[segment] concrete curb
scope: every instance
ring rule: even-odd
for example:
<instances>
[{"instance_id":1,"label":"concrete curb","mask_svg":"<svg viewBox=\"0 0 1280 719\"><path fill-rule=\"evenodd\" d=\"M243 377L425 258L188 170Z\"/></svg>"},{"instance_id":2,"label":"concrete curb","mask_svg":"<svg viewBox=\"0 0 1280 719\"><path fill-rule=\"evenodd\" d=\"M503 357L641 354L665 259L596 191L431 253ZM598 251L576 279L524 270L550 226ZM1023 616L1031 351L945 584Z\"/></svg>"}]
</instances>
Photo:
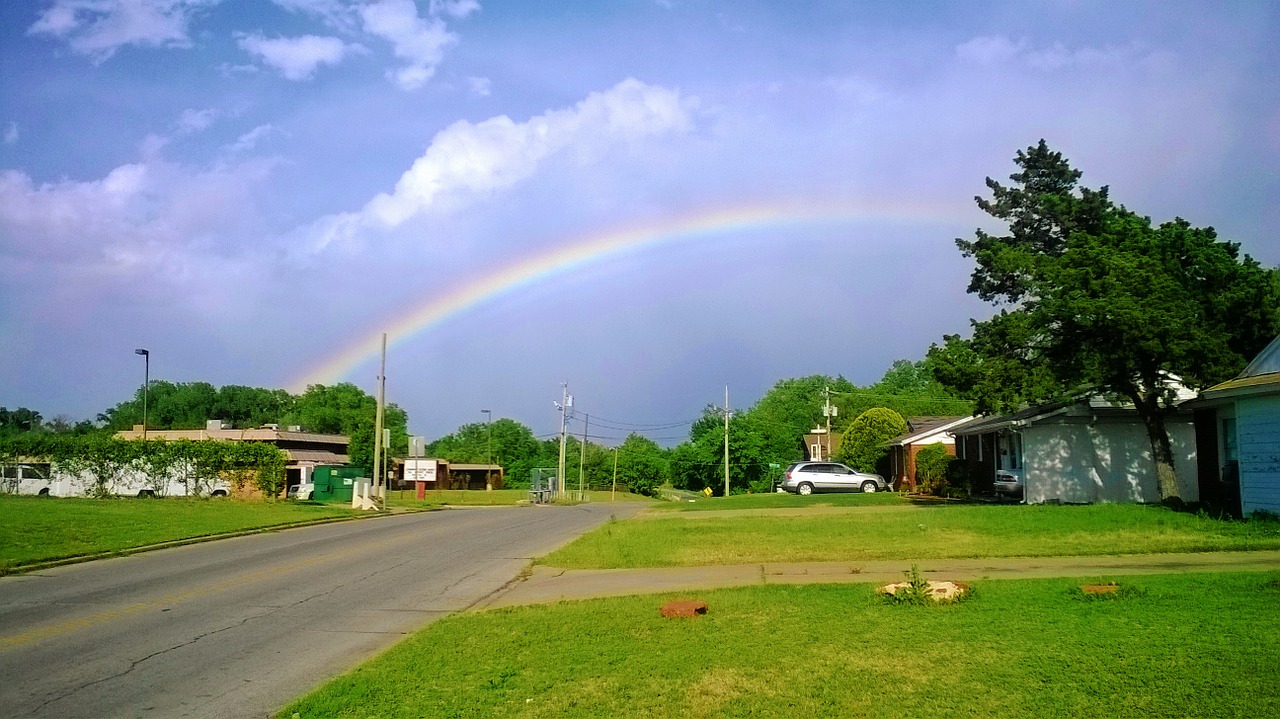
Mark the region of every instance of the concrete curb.
<instances>
[{"instance_id":1,"label":"concrete curb","mask_svg":"<svg viewBox=\"0 0 1280 719\"><path fill-rule=\"evenodd\" d=\"M1280 571L1280 550L1246 551L1107 556L962 559L765 564L639 569L572 570L536 565L525 580L511 583L506 591L495 594L476 606L477 610L575 600L771 584L873 583L900 581L914 565L931 578L964 581L1069 577L1097 577L1198 572Z\"/></svg>"}]
</instances>

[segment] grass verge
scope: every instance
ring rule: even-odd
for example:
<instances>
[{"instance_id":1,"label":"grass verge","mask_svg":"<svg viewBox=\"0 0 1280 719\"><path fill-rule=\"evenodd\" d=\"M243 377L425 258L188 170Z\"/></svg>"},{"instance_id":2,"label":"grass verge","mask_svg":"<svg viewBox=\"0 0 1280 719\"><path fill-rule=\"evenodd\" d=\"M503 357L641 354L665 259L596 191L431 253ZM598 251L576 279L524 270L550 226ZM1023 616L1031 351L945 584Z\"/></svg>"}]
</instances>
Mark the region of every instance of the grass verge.
<instances>
[{"instance_id":1,"label":"grass verge","mask_svg":"<svg viewBox=\"0 0 1280 719\"><path fill-rule=\"evenodd\" d=\"M777 492L720 497L700 498L693 501L669 501L655 504L654 511L667 511L690 512L808 507L821 506L850 507L875 506L898 506L908 502L904 495L884 492L870 494L858 493L835 493L804 496Z\"/></svg>"},{"instance_id":2,"label":"grass verge","mask_svg":"<svg viewBox=\"0 0 1280 719\"><path fill-rule=\"evenodd\" d=\"M1280 574L1151 575L1122 579L1120 593L1090 600L1079 592L1080 579L989 581L976 584L970 600L950 606L890 605L875 595L872 585L769 586L699 593L711 612L695 620L661 620L657 609L668 597L631 597L458 615L441 620L364 665L280 711L283 718L505 717L994 717L1177 717L1280 716L1273 667L1280 665L1280 635L1257 628L1280 625Z\"/></svg>"},{"instance_id":3,"label":"grass verge","mask_svg":"<svg viewBox=\"0 0 1280 719\"><path fill-rule=\"evenodd\" d=\"M346 506L288 502L251 502L216 499L167 498L163 499L117 498L111 499L61 498L0 495L0 575L27 565L80 556L88 556L166 542L333 517L349 516L357 513Z\"/></svg>"},{"instance_id":4,"label":"grass verge","mask_svg":"<svg viewBox=\"0 0 1280 719\"><path fill-rule=\"evenodd\" d=\"M671 515L636 521L608 523L537 562L570 569L687 566L753 563L1034 556L1069 556L1272 549L1280 548L1280 521L1224 521L1150 505L1104 504L1079 506L965 505L919 505L901 502L832 513L698 517Z\"/></svg>"}]
</instances>

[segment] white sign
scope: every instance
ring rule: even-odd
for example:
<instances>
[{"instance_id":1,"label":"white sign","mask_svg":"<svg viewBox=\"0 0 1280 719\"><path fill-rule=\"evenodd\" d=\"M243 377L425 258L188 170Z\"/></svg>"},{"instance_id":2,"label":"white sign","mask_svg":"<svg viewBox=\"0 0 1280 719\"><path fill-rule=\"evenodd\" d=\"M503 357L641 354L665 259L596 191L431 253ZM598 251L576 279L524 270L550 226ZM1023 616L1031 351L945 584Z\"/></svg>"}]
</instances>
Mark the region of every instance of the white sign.
<instances>
[{"instance_id":1,"label":"white sign","mask_svg":"<svg viewBox=\"0 0 1280 719\"><path fill-rule=\"evenodd\" d=\"M429 482L434 483L437 478L437 470L438 460L434 459L410 458L405 460L404 469L404 481L413 482Z\"/></svg>"}]
</instances>

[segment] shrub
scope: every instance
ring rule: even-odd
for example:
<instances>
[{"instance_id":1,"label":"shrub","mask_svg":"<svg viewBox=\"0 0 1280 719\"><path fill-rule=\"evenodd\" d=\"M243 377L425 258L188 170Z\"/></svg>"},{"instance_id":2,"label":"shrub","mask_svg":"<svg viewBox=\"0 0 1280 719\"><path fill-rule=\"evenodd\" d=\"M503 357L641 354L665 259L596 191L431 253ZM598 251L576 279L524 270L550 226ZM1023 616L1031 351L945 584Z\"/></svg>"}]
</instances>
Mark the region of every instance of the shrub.
<instances>
[{"instance_id":1,"label":"shrub","mask_svg":"<svg viewBox=\"0 0 1280 719\"><path fill-rule=\"evenodd\" d=\"M888 441L908 431L908 425L899 413L890 409L881 407L867 410L853 420L843 435L841 444L835 458L848 464L858 471L867 472L876 472L878 463L888 452L886 445Z\"/></svg>"},{"instance_id":2,"label":"shrub","mask_svg":"<svg viewBox=\"0 0 1280 719\"><path fill-rule=\"evenodd\" d=\"M930 444L919 450L915 456L916 479L918 488L923 492L939 496L943 496L949 486L948 475L948 469L955 458L949 454L944 444Z\"/></svg>"}]
</instances>

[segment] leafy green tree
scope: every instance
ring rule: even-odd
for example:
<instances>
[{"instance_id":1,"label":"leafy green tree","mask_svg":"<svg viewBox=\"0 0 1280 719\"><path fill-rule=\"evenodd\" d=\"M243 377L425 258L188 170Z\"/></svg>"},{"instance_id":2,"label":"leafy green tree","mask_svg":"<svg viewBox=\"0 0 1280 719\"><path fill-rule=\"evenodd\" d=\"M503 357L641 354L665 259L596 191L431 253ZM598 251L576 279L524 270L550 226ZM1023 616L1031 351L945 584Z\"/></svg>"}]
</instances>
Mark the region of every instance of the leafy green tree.
<instances>
[{"instance_id":1,"label":"leafy green tree","mask_svg":"<svg viewBox=\"0 0 1280 719\"><path fill-rule=\"evenodd\" d=\"M452 462L467 463L486 463L490 461L503 467L506 487L528 487L532 468L554 466L558 463L558 443L554 455L548 455L548 448L536 439L531 429L520 422L507 418L499 418L490 424L479 422L462 425L453 433L441 437L428 445L427 452L430 456Z\"/></svg>"},{"instance_id":2,"label":"leafy green tree","mask_svg":"<svg viewBox=\"0 0 1280 719\"><path fill-rule=\"evenodd\" d=\"M746 412L751 425L759 430L759 441L768 462L784 465L804 458L803 435L825 421L822 412L825 388L830 388L835 403L839 404L842 395L858 390L850 381L838 376L813 375L806 377L780 380Z\"/></svg>"},{"instance_id":3,"label":"leafy green tree","mask_svg":"<svg viewBox=\"0 0 1280 719\"><path fill-rule=\"evenodd\" d=\"M347 435L350 439L349 452L351 464L372 469L374 453L374 438L377 400L352 383L341 383L333 385L312 385L295 401L293 412L282 418L281 424L299 425L306 431ZM388 404L385 409L384 427L391 431L391 453L401 455L407 454L407 414L395 404Z\"/></svg>"},{"instance_id":4,"label":"leafy green tree","mask_svg":"<svg viewBox=\"0 0 1280 719\"><path fill-rule=\"evenodd\" d=\"M26 432L39 431L42 426L42 418L39 412L23 407L10 410L4 407L0 407L0 435L8 435Z\"/></svg>"},{"instance_id":5,"label":"leafy green tree","mask_svg":"<svg viewBox=\"0 0 1280 719\"><path fill-rule=\"evenodd\" d=\"M903 359L895 360L880 381L866 390L864 398L868 403L875 402L882 406L893 409L905 417L966 415L972 413L973 403L957 395L934 377L932 361L928 358L915 362Z\"/></svg>"},{"instance_id":6,"label":"leafy green tree","mask_svg":"<svg viewBox=\"0 0 1280 719\"><path fill-rule=\"evenodd\" d=\"M876 472L878 464L889 453L885 442L908 431L908 425L898 412L887 408L873 408L865 411L853 420L843 434L841 443L835 458L848 464L858 471L869 472Z\"/></svg>"},{"instance_id":7,"label":"leafy green tree","mask_svg":"<svg viewBox=\"0 0 1280 719\"><path fill-rule=\"evenodd\" d=\"M665 451L655 442L638 434L631 433L617 449L617 466L619 482L635 494L653 495L661 485L669 480L669 466Z\"/></svg>"},{"instance_id":8,"label":"leafy green tree","mask_svg":"<svg viewBox=\"0 0 1280 719\"><path fill-rule=\"evenodd\" d=\"M1177 499L1178 489L1166 422L1175 405L1174 378L1198 388L1230 378L1280 330L1280 294L1274 273L1240 251L1238 244L1218 240L1213 228L1196 228L1180 218L1160 225L1110 202L1106 187L1096 191L1076 186L1081 174L1043 142L1016 155L1012 187L988 179L992 200L977 199L980 207L1009 226L1009 235L995 236L979 230L974 241L956 240L963 255L976 261L969 291L988 301L1010 305L988 321L973 321L973 336L966 340L952 334L929 350L936 377L946 385L974 399L981 413L1008 411L1024 403L1076 397L1082 389L1094 389L1130 400L1147 429L1163 499Z\"/></svg>"},{"instance_id":9,"label":"leafy green tree","mask_svg":"<svg viewBox=\"0 0 1280 719\"><path fill-rule=\"evenodd\" d=\"M723 408L708 406L691 428L690 441L674 448L670 456L672 484L680 488L698 490L709 487L717 494L724 494L724 443L725 437ZM749 413L731 416L729 430L729 481L731 493L748 491L753 485L759 486L768 479L770 462L761 429Z\"/></svg>"}]
</instances>

